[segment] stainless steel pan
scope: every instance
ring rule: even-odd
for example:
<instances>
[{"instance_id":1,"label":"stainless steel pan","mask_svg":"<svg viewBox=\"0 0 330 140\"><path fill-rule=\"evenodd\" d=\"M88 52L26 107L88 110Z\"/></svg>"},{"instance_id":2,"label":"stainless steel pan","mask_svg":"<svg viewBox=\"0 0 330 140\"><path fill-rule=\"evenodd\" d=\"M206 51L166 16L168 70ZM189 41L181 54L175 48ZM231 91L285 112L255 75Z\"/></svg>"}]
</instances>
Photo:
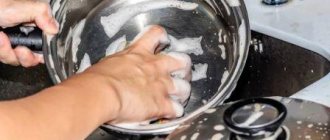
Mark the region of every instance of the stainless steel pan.
<instances>
[{"instance_id":1,"label":"stainless steel pan","mask_svg":"<svg viewBox=\"0 0 330 140\"><path fill-rule=\"evenodd\" d=\"M77 73L83 58L87 54L90 58L92 64L96 63L101 59L105 57L105 53L110 44L125 34L127 41L131 41L145 26L157 24L165 27L168 33L177 38L194 37L202 37L201 43L204 53L201 55L190 54L194 64L208 64L207 78L192 82L192 95L185 109L185 116L181 118L162 124L153 124L131 128L126 128L109 125L101 126L108 131L114 131L131 134L167 134L174 130L179 124L216 105L224 102L230 95L235 86L244 66L248 52L248 47L250 36L249 22L243 0L182 0L181 3L187 2L191 3L198 4L198 8L191 10L184 10L184 8L177 5L160 5L164 2L178 4L176 0L53 0L51 3L53 9L53 13L60 24L60 33L55 36L43 36L43 52L45 56L45 60L51 77L56 84ZM106 32L104 24L101 19L110 16L115 16L106 23L118 26L118 32L113 32L114 28L110 28L112 33ZM134 6L140 13L134 15ZM118 14L126 8L126 14ZM150 7L149 3L153 3L154 8ZM137 9L136 5L141 5ZM131 17L125 19L127 15Z\"/></svg>"}]
</instances>

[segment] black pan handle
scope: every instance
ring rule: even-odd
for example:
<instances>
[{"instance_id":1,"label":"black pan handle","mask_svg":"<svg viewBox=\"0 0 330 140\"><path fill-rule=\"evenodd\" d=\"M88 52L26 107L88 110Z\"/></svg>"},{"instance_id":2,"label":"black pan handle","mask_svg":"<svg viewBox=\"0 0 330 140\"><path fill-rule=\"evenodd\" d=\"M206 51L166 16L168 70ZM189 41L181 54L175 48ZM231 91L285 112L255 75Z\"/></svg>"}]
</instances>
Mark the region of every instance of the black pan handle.
<instances>
[{"instance_id":1,"label":"black pan handle","mask_svg":"<svg viewBox=\"0 0 330 140\"><path fill-rule=\"evenodd\" d=\"M40 52L42 51L43 41L42 34L42 30L37 27L27 26L16 26L14 27L4 28L4 29L0 27L0 31L3 31L9 37L12 47L14 48L17 46L25 46L29 48L31 50L35 52Z\"/></svg>"}]
</instances>

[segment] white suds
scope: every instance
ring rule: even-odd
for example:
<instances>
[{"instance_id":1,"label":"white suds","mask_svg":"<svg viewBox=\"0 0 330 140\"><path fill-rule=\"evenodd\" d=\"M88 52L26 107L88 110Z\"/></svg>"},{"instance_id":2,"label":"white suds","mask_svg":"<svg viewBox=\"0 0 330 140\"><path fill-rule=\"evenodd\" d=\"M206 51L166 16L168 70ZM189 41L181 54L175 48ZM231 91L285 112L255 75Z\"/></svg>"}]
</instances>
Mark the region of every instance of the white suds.
<instances>
[{"instance_id":1,"label":"white suds","mask_svg":"<svg viewBox=\"0 0 330 140\"><path fill-rule=\"evenodd\" d=\"M120 51L124 50L127 44L126 35L123 36L112 42L106 50L106 56L112 55Z\"/></svg>"},{"instance_id":2,"label":"white suds","mask_svg":"<svg viewBox=\"0 0 330 140\"><path fill-rule=\"evenodd\" d=\"M207 78L207 76L208 64L195 64L194 67L194 71L192 73L192 81L196 81Z\"/></svg>"},{"instance_id":3,"label":"white suds","mask_svg":"<svg viewBox=\"0 0 330 140\"><path fill-rule=\"evenodd\" d=\"M221 131L225 129L226 128L222 125L216 125L215 127L214 125L214 130L219 131Z\"/></svg>"},{"instance_id":4,"label":"white suds","mask_svg":"<svg viewBox=\"0 0 330 140\"><path fill-rule=\"evenodd\" d=\"M212 140L220 140L224 137L223 134L219 133L215 134L214 134L211 139Z\"/></svg>"},{"instance_id":5,"label":"white suds","mask_svg":"<svg viewBox=\"0 0 330 140\"><path fill-rule=\"evenodd\" d=\"M219 45L219 47L221 50L221 56L224 61L226 58L226 50L224 45Z\"/></svg>"},{"instance_id":6,"label":"white suds","mask_svg":"<svg viewBox=\"0 0 330 140\"><path fill-rule=\"evenodd\" d=\"M260 41L259 48L259 52L262 53L263 53L264 49L263 51L264 47L263 49L263 45Z\"/></svg>"},{"instance_id":7,"label":"white suds","mask_svg":"<svg viewBox=\"0 0 330 140\"><path fill-rule=\"evenodd\" d=\"M197 140L197 139L199 135L198 131L197 133L195 133L192 135L191 140Z\"/></svg>"},{"instance_id":8,"label":"white suds","mask_svg":"<svg viewBox=\"0 0 330 140\"><path fill-rule=\"evenodd\" d=\"M223 74L221 81L221 84L224 84L227 79L229 75L229 72L227 71L226 70Z\"/></svg>"},{"instance_id":9,"label":"white suds","mask_svg":"<svg viewBox=\"0 0 330 140\"><path fill-rule=\"evenodd\" d=\"M177 101L183 105L187 105L186 104L191 94L191 86L189 82L185 80L178 78L172 78L173 86L174 84L175 89L174 93L172 93L170 94L171 98L175 100L176 101Z\"/></svg>"},{"instance_id":10,"label":"white suds","mask_svg":"<svg viewBox=\"0 0 330 140\"><path fill-rule=\"evenodd\" d=\"M223 30L221 29L220 29L218 34L219 40L218 38L219 43L222 43L223 42L222 35Z\"/></svg>"},{"instance_id":11,"label":"white suds","mask_svg":"<svg viewBox=\"0 0 330 140\"><path fill-rule=\"evenodd\" d=\"M81 41L81 35L83 30L85 26L86 19L81 20L78 24L77 24L73 30L72 37L72 47L71 45L72 52L73 62L76 63L77 63L77 58L76 54L77 56L78 46L80 45Z\"/></svg>"},{"instance_id":12,"label":"white suds","mask_svg":"<svg viewBox=\"0 0 330 140\"><path fill-rule=\"evenodd\" d=\"M33 30L34 32L35 27L29 26L31 27L27 26L21 26L20 29L20 31L24 33L25 35L29 35L29 32L30 34Z\"/></svg>"},{"instance_id":13,"label":"white suds","mask_svg":"<svg viewBox=\"0 0 330 140\"><path fill-rule=\"evenodd\" d=\"M244 54L245 49L246 45L246 39L247 41L246 32L246 24L244 20L243 19L241 25L240 25L238 30L239 34L240 45L239 43L240 51L239 49L240 53L240 54ZM242 58L241 56L240 58Z\"/></svg>"},{"instance_id":14,"label":"white suds","mask_svg":"<svg viewBox=\"0 0 330 140\"><path fill-rule=\"evenodd\" d=\"M177 52L170 52L165 55L167 55L172 57L176 59L177 60L178 60L182 63L184 63L184 68L180 70L176 71L172 73L171 72L172 77L177 78L182 78L180 79L189 78L187 77L191 72L192 62L190 56L186 54Z\"/></svg>"},{"instance_id":15,"label":"white suds","mask_svg":"<svg viewBox=\"0 0 330 140\"><path fill-rule=\"evenodd\" d=\"M138 15L139 14L147 12L153 10L167 8L176 8L184 10L193 10L197 8L198 4L194 3L181 1L173 0L156 0L158 1L148 0L150 1L141 2L136 4L121 8L117 11L109 16L101 17L101 24L103 25L105 32L109 38L112 38L120 29L124 24L132 18Z\"/></svg>"},{"instance_id":16,"label":"white suds","mask_svg":"<svg viewBox=\"0 0 330 140\"><path fill-rule=\"evenodd\" d=\"M168 52L172 52L170 51L185 53L187 54L202 55L204 52L202 48L201 41L202 41L202 37L194 38L189 38L177 39L174 37L170 35L169 34L170 43L170 47L164 51Z\"/></svg>"},{"instance_id":17,"label":"white suds","mask_svg":"<svg viewBox=\"0 0 330 140\"><path fill-rule=\"evenodd\" d=\"M78 71L75 73L80 73L85 71L85 70L91 66L91 63L89 55L86 53L81 61Z\"/></svg>"},{"instance_id":18,"label":"white suds","mask_svg":"<svg viewBox=\"0 0 330 140\"><path fill-rule=\"evenodd\" d=\"M53 5L52 10L52 14L55 16L58 11L59 11L61 2L63 0L56 0L54 4Z\"/></svg>"},{"instance_id":19,"label":"white suds","mask_svg":"<svg viewBox=\"0 0 330 140\"><path fill-rule=\"evenodd\" d=\"M187 136L185 135L181 137L180 140L186 140L187 138Z\"/></svg>"},{"instance_id":20,"label":"white suds","mask_svg":"<svg viewBox=\"0 0 330 140\"><path fill-rule=\"evenodd\" d=\"M223 37L224 39L224 43L227 43L227 37L226 33Z\"/></svg>"},{"instance_id":21,"label":"white suds","mask_svg":"<svg viewBox=\"0 0 330 140\"><path fill-rule=\"evenodd\" d=\"M240 4L239 0L226 0L229 6L233 7L237 7L241 5Z\"/></svg>"}]
</instances>

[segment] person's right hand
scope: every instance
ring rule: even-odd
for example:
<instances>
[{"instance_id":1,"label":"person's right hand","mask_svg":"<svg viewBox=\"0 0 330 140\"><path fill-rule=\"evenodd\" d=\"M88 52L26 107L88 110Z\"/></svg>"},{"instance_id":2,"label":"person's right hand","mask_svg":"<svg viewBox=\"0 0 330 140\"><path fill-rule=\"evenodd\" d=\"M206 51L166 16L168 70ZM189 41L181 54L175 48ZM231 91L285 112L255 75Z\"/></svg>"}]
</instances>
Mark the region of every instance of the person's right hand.
<instances>
[{"instance_id":1,"label":"person's right hand","mask_svg":"<svg viewBox=\"0 0 330 140\"><path fill-rule=\"evenodd\" d=\"M56 34L58 31L58 23L53 17L51 13L51 9L48 3L43 2L36 0L0 0L0 26L4 28L7 27L12 27L21 24L34 24L48 34ZM12 49L8 36L4 33L0 31L0 61L6 64L15 65L21 65L25 67L31 67L44 62L43 57L41 54L34 53L25 47L23 46L19 46L14 49Z\"/></svg>"},{"instance_id":2,"label":"person's right hand","mask_svg":"<svg viewBox=\"0 0 330 140\"><path fill-rule=\"evenodd\" d=\"M98 77L106 77L106 80L115 92L116 96L118 102L113 102L109 103L109 108L118 105L119 107L115 113L109 113L107 121L111 124L121 123L138 122L156 118L172 118L181 117L183 114L183 107L179 103L188 99L190 94L190 84L188 80L178 79L171 78L171 73L178 71L185 71L184 77L190 77L191 71L191 61L189 56L185 54L177 53L161 54L156 51L162 40L167 37L166 31L162 27L156 26L151 26L143 36L137 40L127 49L119 53L113 55L102 60L85 71L82 74L98 75ZM174 96L178 100L172 100Z\"/></svg>"}]
</instances>

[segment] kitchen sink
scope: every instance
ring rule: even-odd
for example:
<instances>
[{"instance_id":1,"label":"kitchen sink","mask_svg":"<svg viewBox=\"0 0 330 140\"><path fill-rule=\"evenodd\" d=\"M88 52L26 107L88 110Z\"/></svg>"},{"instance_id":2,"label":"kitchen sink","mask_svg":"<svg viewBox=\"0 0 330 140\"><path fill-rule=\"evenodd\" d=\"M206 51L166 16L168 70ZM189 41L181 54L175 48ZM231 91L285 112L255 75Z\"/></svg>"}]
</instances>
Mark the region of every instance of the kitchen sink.
<instances>
[{"instance_id":1,"label":"kitchen sink","mask_svg":"<svg viewBox=\"0 0 330 140\"><path fill-rule=\"evenodd\" d=\"M10 66L0 63L0 101L7 100L11 100L26 97L32 95L37 92L43 89L53 85L51 80L48 74L47 69L45 65L41 65L31 68L25 69L27 68Z\"/></svg>"},{"instance_id":2,"label":"kitchen sink","mask_svg":"<svg viewBox=\"0 0 330 140\"><path fill-rule=\"evenodd\" d=\"M253 97L278 96L288 97L320 79L330 72L330 62L326 59L318 54L289 43L261 34L256 32L252 32L252 38L249 55L244 71L237 85L236 89L229 100L235 100ZM49 76L45 65L40 65L36 67L25 69L27 68L9 66L0 63L0 100L10 100L25 97L33 94L43 89L53 85Z\"/></svg>"},{"instance_id":3,"label":"kitchen sink","mask_svg":"<svg viewBox=\"0 0 330 140\"><path fill-rule=\"evenodd\" d=\"M319 80L330 72L330 63L327 59L316 53L297 46L272 37L255 32L252 32L252 36L249 55L245 68L239 80L236 88L231 97L228 101L256 97L279 96L288 97Z\"/></svg>"},{"instance_id":4,"label":"kitchen sink","mask_svg":"<svg viewBox=\"0 0 330 140\"><path fill-rule=\"evenodd\" d=\"M243 74L238 82L237 87L228 101L243 99L254 97L281 96L288 97L320 79L330 72L330 62L326 59L318 54L289 43L261 34L256 32L252 32L252 38L249 55ZM49 76L48 76L46 67L42 65L32 68L27 69L20 67L14 67L2 64L0 64L0 100L10 100L25 97L33 94L43 89L53 85ZM105 132L98 130L94 133L87 140L118 139L118 137L110 136Z\"/></svg>"}]
</instances>

